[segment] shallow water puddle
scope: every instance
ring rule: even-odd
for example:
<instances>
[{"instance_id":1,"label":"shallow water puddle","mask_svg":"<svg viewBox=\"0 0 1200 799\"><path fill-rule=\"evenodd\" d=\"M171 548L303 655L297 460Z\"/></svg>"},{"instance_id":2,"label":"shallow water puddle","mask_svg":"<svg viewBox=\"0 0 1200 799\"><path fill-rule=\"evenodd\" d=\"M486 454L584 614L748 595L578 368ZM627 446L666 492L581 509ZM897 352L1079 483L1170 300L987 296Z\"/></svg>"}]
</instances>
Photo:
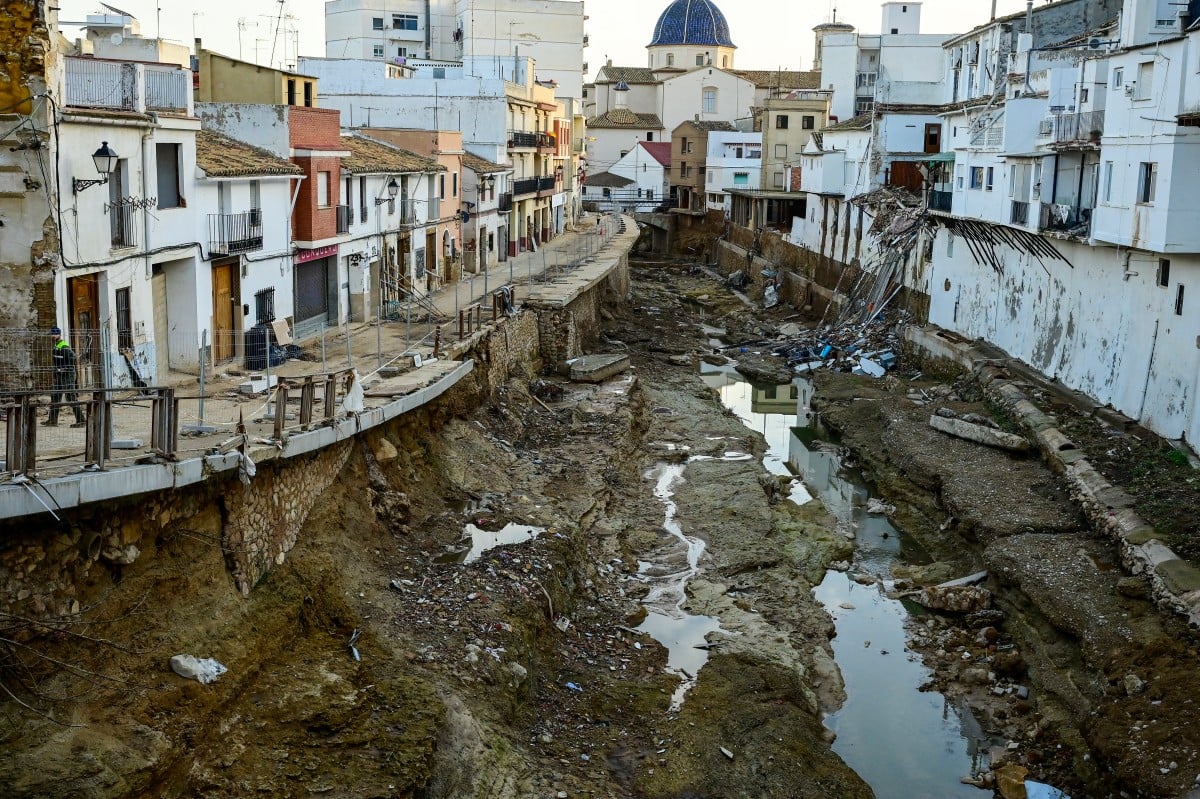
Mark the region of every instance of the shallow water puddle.
<instances>
[{"instance_id":1,"label":"shallow water puddle","mask_svg":"<svg viewBox=\"0 0 1200 799\"><path fill-rule=\"evenodd\" d=\"M675 545L665 552L661 561L639 561L639 575L652 585L643 602L648 614L637 629L651 636L668 650L667 671L680 675L680 683L672 695L671 710L679 710L689 689L694 686L700 669L708 659L707 635L720 629L719 621L715 617L688 614L682 607L686 600L687 583L699 572L699 562L706 545L701 539L685 535L677 518L678 507L673 499L675 486L683 479L685 464L659 464L644 475L655 482L654 495L665 507L663 527L675 540Z\"/></svg>"},{"instance_id":2,"label":"shallow water puddle","mask_svg":"<svg viewBox=\"0 0 1200 799\"><path fill-rule=\"evenodd\" d=\"M438 557L438 562L471 564L476 561L490 550L500 546L523 543L537 538L546 528L511 523L496 531L483 530L474 524L466 524L462 541L471 545Z\"/></svg>"},{"instance_id":3,"label":"shallow water puddle","mask_svg":"<svg viewBox=\"0 0 1200 799\"><path fill-rule=\"evenodd\" d=\"M979 799L987 794L960 781L987 764L983 753L991 743L967 708L958 707L940 693L920 691L932 675L917 656L906 648L909 611L902 602L886 598L881 583L889 584L894 564L924 561L926 556L910 538L896 530L884 515L866 513L870 494L865 484L845 474L837 447L814 428L810 406L812 383L799 377L791 385L755 387L729 368L702 366L702 378L719 393L721 400L749 427L763 434L769 448L763 464L775 475L799 475L790 497L799 505L817 496L837 521L838 528L856 541L852 571L878 579L871 585L858 584L846 572L829 571L814 594L833 617L837 633L831 644L846 687L847 701L824 721L838 735L832 747L871 787L878 799Z\"/></svg>"}]
</instances>

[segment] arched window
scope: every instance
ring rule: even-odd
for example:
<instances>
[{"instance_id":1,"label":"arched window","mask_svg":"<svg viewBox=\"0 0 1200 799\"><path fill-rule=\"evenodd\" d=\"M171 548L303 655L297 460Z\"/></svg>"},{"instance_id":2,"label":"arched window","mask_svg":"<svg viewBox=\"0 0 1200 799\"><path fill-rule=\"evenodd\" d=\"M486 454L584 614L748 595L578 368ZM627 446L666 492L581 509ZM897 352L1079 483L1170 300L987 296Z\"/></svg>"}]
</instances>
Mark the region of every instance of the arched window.
<instances>
[{"instance_id":1,"label":"arched window","mask_svg":"<svg viewBox=\"0 0 1200 799\"><path fill-rule=\"evenodd\" d=\"M729 55L723 55L722 58L722 65L721 63L722 68L728 68L729 64Z\"/></svg>"},{"instance_id":2,"label":"arched window","mask_svg":"<svg viewBox=\"0 0 1200 799\"><path fill-rule=\"evenodd\" d=\"M674 54L669 52L666 56L666 66L670 67L674 65Z\"/></svg>"},{"instance_id":3,"label":"arched window","mask_svg":"<svg viewBox=\"0 0 1200 799\"><path fill-rule=\"evenodd\" d=\"M703 88L702 93L702 112L708 114L716 113L717 107L717 87L708 86Z\"/></svg>"}]
</instances>

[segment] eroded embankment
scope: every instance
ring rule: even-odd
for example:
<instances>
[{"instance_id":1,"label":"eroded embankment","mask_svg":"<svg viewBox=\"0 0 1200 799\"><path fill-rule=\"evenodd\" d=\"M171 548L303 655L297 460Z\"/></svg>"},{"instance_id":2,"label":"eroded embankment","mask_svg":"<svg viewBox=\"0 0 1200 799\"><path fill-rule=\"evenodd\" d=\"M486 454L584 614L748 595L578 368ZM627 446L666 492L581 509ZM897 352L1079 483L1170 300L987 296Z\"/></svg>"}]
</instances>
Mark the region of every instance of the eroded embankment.
<instances>
[{"instance_id":1,"label":"eroded embankment","mask_svg":"<svg viewBox=\"0 0 1200 799\"><path fill-rule=\"evenodd\" d=\"M532 397L533 372L515 367L511 379L474 383L329 455L341 465L314 503L290 553L243 597L231 578L223 486L187 499L163 514L133 504L112 511L136 526L142 554L128 566L96 564L87 572L82 617L60 634L32 639L28 645L56 661L33 663L17 677L40 680L29 699L71 728L42 719L13 703L5 704L0 785L8 795L57 797L206 796L472 797L590 796L866 797L867 789L829 749L818 706L838 689L828 669L829 620L808 592L830 559L845 556L846 543L817 511L770 504L760 463L716 458L728 449L762 453L761 439L723 411L686 358L697 331L645 312L671 306L673 294L657 286L605 325L632 355L640 378L597 387L565 386L565 396ZM676 492L681 524L708 543L708 557L690 588L689 612L718 616L725 631L678 714L667 712L678 677L665 671L664 650L633 630L642 618L638 559L662 544L663 509L643 475L672 456L664 441L715 459L692 462ZM546 529L535 541L491 552L471 564L438 561L470 522L492 530L512 521ZM230 670L207 687L171 674L166 662L178 652L215 657Z\"/></svg>"},{"instance_id":2,"label":"eroded embankment","mask_svg":"<svg viewBox=\"0 0 1200 799\"><path fill-rule=\"evenodd\" d=\"M886 500L897 505L896 522L914 533L941 563L933 565L932 582L985 569L1003 621L965 621L924 648L943 685L966 692L988 730L1007 730L1013 741L1003 759L1079 796L1181 796L1192 787L1200 770L1200 734L1191 687L1199 676L1194 639L1177 619L1165 617L1148 601L1144 581L1122 576L1112 544L1089 529L1058 479L1039 459L1012 455L942 435L928 426L929 415L940 406L960 412L990 412L968 379L952 386L892 379L874 382L841 375L820 376L816 403L827 423L838 430ZM1029 684L1031 695L986 699L990 683L966 669L981 667L990 678L1015 676ZM999 651L986 640L984 624L1013 640L1014 648Z\"/></svg>"}]
</instances>

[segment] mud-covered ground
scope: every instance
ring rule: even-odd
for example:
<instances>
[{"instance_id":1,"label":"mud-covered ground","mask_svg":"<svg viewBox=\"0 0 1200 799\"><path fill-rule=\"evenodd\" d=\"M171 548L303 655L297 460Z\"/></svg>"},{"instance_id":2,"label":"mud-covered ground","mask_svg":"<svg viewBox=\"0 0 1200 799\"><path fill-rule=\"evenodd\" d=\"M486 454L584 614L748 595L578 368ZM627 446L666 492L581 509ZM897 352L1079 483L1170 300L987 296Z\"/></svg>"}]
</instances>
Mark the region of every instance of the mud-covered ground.
<instances>
[{"instance_id":1,"label":"mud-covered ground","mask_svg":"<svg viewBox=\"0 0 1200 799\"><path fill-rule=\"evenodd\" d=\"M1010 742L994 754L996 765L1008 764L1078 796L1183 796L1200 784L1200 731L1194 687L1200 675L1196 638L1180 619L1163 615L1148 599L1144 579L1122 574L1113 544L1090 530L1055 475L1037 457L1016 455L945 436L928 425L929 416L939 408L988 416L990 411L969 381L910 380L902 373L880 381L830 374L819 376L816 402L825 421L838 430L884 498L896 506L895 521L916 534L938 562L912 571L916 582L931 583L986 569L997 614L935 617L913 642L937 675L936 685L949 693L965 695L987 729L1004 734Z\"/></svg>"},{"instance_id":2,"label":"mud-covered ground","mask_svg":"<svg viewBox=\"0 0 1200 799\"><path fill-rule=\"evenodd\" d=\"M773 485L758 460L721 457L731 451L762 454L763 440L722 407L696 374L699 358L715 359L699 323L719 324L733 341L762 341L799 316L789 309L751 310L706 274L679 264L636 265L629 304L608 310L596 351L629 354L633 369L605 386L571 385L551 373L519 375L477 406L451 398L421 427L389 428L355 444L340 478L322 497L288 559L242 599L227 574L218 506L166 531L129 567L96 576L87 637L50 636L35 643L58 667L21 674L37 691L23 695L57 722L10 701L0 706L0 794L44 797L419 797L423 799L869 797L870 789L832 753L820 713L837 705L843 691L830 652L831 620L810 593L830 563L851 559L852 545L818 506L771 501ZM994 608L983 615L925 615L912 625L911 645L935 671L931 687L965 698L1000 744L991 759L1081 797L1184 797L1200 774L1200 722L1196 722L1197 649L1191 633L1145 600L1145 584L1121 574L1110 544L1089 531L1056 477L1038 461L948 438L926 423L936 407L988 414L967 383L908 378L904 372L878 381L829 374L818 379L819 413L895 510L892 520L919 540L935 562L910 569L899 591L986 570ZM645 616L640 562L680 565L650 471L687 460L674 492L678 524L708 545L683 608L721 621L698 679L677 711L670 706L681 677L666 670L667 651L636 629ZM469 565L453 559L468 522L492 531L511 523L542 529L535 540L493 550ZM180 651L216 657L230 670L206 687L171 674L166 661Z\"/></svg>"},{"instance_id":3,"label":"mud-covered ground","mask_svg":"<svg viewBox=\"0 0 1200 799\"><path fill-rule=\"evenodd\" d=\"M719 459L729 449L761 454L763 441L725 411L696 375L698 302L717 314L741 305L712 281L688 278L711 293L684 307L676 285L656 269L640 272L628 307L614 309L597 349L629 353L634 369L603 387L568 385L560 398L533 374L518 376L475 408L453 405L438 412L427 431L389 429L354 444L340 479L322 496L289 557L243 599L230 582L220 544L221 516L217 505L148 543L135 564L95 576L96 607L86 637L62 636L33 642L40 652L75 671L37 669L29 701L54 721L11 702L0 707L0 794L33 797L231 796L430 797L867 797L871 792L831 751L819 714L841 691L829 652L830 621L809 592L829 561L848 557L848 545L819 508L771 503L760 462ZM644 616L638 559L673 558L662 505L646 472L685 453L714 458L690 463L675 495L680 525L709 544L685 608L721 619L699 681L676 712L669 705L681 677L665 669L666 651L636 628ZM444 556L457 547L468 521L493 531L511 522L545 529L534 541L493 550L469 565ZM216 658L229 669L217 682L204 686L171 673L167 659L183 651Z\"/></svg>"}]
</instances>

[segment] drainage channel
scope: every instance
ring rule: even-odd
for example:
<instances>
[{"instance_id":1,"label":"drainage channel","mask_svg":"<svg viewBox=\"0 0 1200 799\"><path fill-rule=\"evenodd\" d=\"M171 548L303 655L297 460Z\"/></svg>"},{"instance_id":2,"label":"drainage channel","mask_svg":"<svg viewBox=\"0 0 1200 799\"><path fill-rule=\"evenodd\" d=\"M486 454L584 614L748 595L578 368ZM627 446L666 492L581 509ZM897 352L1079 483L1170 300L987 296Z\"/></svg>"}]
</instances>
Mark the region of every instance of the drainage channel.
<instances>
[{"instance_id":1,"label":"drainage channel","mask_svg":"<svg viewBox=\"0 0 1200 799\"><path fill-rule=\"evenodd\" d=\"M781 386L753 386L730 368L704 365L700 375L746 426L763 434L769 448L763 464L775 475L797 475L789 497L800 504L816 496L836 520L841 531L855 539L855 558L848 571L829 570L814 594L835 620L836 635L831 644L845 684L846 702L825 718L825 725L837 735L832 749L870 785L878 799L981 799L989 793L960 782L987 765L984 753L992 743L967 708L934 691L922 691L933 675L907 646L906 628L919 610L887 597L894 566L923 561L924 555L912 540L894 528L883 515L866 511L873 497L862 480L843 468L837 447L816 423L809 409L812 384L803 378Z\"/></svg>"}]
</instances>

